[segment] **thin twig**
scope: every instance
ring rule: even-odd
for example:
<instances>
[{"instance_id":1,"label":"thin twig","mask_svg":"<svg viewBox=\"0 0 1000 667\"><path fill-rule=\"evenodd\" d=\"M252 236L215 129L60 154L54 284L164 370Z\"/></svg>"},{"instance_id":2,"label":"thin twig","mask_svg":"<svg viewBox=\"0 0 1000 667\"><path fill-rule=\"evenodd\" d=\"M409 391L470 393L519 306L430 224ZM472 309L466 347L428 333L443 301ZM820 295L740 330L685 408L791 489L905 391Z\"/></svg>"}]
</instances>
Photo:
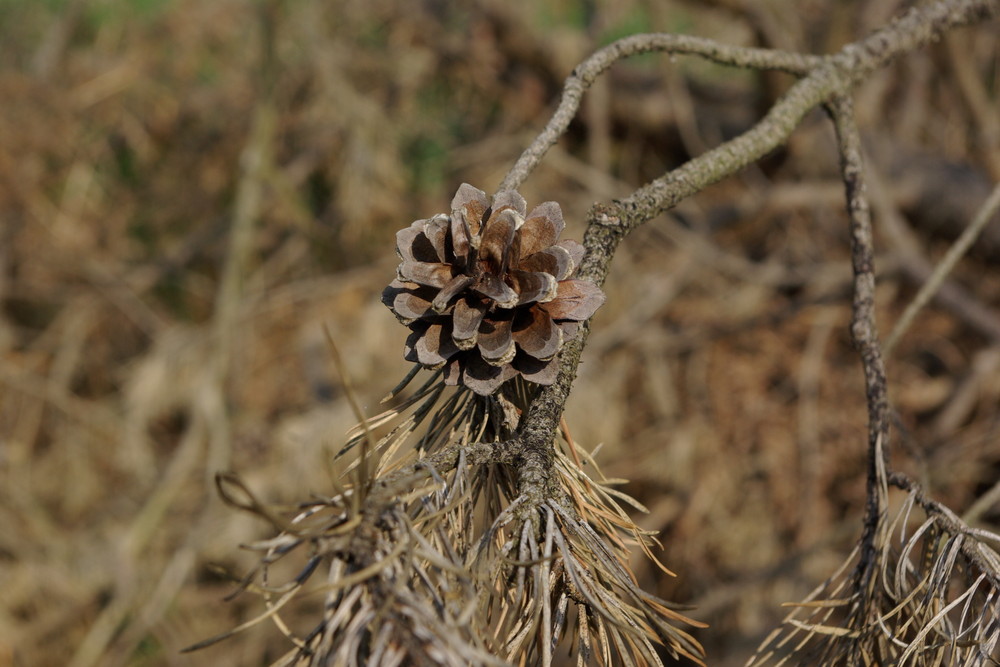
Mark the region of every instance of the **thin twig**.
<instances>
[{"instance_id":1,"label":"thin twig","mask_svg":"<svg viewBox=\"0 0 1000 667\"><path fill-rule=\"evenodd\" d=\"M894 252L899 255L901 268L909 279L920 286L926 283L934 272L933 264L922 251L917 237L891 199L888 186L884 184L877 169L871 169L868 173L872 203L882 232L886 234ZM1000 317L985 304L978 300L966 289L956 281L945 279L935 295L936 301L956 315L965 323L993 341L1000 341Z\"/></svg>"},{"instance_id":2,"label":"thin twig","mask_svg":"<svg viewBox=\"0 0 1000 667\"><path fill-rule=\"evenodd\" d=\"M865 379L869 423L868 428L868 467L866 485L866 508L858 569L859 589L863 596L862 610L866 611L873 603L869 596L877 593L869 584L877 565L880 528L887 512L884 489L888 458L889 410L887 379L878 338L875 314L875 256L869 203L867 197L860 135L853 116L853 103L850 97L842 96L834 99L827 107L834 121L850 220L852 265L854 276L852 307L851 338L861 358Z\"/></svg>"},{"instance_id":3,"label":"thin twig","mask_svg":"<svg viewBox=\"0 0 1000 667\"><path fill-rule=\"evenodd\" d=\"M917 314L938 292L946 278L961 258L976 241L984 227L988 224L1000 208L1000 185L997 185L975 215L973 220L953 243L933 272L910 303L886 340L883 349L885 355L889 356L901 337L913 322Z\"/></svg>"}]
</instances>

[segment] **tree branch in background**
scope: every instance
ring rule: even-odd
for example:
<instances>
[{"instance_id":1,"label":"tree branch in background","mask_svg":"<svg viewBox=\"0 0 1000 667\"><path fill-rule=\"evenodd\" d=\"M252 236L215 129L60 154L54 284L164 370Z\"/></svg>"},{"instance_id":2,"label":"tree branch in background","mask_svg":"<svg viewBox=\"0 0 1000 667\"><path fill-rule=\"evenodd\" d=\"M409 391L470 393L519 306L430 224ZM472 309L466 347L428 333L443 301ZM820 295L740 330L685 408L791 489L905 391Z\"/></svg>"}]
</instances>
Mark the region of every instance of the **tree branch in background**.
<instances>
[{"instance_id":1,"label":"tree branch in background","mask_svg":"<svg viewBox=\"0 0 1000 667\"><path fill-rule=\"evenodd\" d=\"M903 313L885 342L884 353L889 356L901 337L913 322L917 314L941 289L948 275L962 257L976 241L985 226L993 219L1000 207L1000 185L998 185L983 204L974 218L952 245L921 287L919 291ZM994 334L995 338L1000 332L995 330Z\"/></svg>"}]
</instances>

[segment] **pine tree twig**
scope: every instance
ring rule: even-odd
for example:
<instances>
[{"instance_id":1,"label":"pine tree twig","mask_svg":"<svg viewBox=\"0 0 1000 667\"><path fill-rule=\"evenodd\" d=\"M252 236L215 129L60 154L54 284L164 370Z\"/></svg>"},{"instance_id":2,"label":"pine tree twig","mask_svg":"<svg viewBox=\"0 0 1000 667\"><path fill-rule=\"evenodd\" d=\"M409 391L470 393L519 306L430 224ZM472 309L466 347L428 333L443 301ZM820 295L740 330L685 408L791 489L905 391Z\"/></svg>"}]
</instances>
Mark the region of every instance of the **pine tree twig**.
<instances>
[{"instance_id":1,"label":"pine tree twig","mask_svg":"<svg viewBox=\"0 0 1000 667\"><path fill-rule=\"evenodd\" d=\"M852 99L845 95L834 98L826 107L834 123L850 222L851 251L854 280L852 304L851 339L861 359L865 381L868 412L868 458L866 488L866 506L860 546L860 558L856 571L856 589L861 595L859 613L866 619L877 606L880 590L872 584L878 567L881 542L885 539L884 527L887 511L886 477L888 464L889 413L888 386L875 318L875 252L860 134L854 118Z\"/></svg>"},{"instance_id":2,"label":"pine tree twig","mask_svg":"<svg viewBox=\"0 0 1000 667\"><path fill-rule=\"evenodd\" d=\"M513 463L520 449L514 441L492 441L464 445L457 443L448 446L426 457L391 472L375 481L365 501L364 513L374 515L396 504L404 493L413 489L416 484L432 478L434 474L444 474L454 469L463 450L470 465L478 465L489 463Z\"/></svg>"},{"instance_id":3,"label":"pine tree twig","mask_svg":"<svg viewBox=\"0 0 1000 667\"><path fill-rule=\"evenodd\" d=\"M578 111L583 94L597 78L618 61L634 55L653 52L660 52L678 55L696 55L720 64L743 68L777 70L800 76L806 74L823 62L824 57L762 49L737 47L698 37L660 33L630 35L599 50L576 67L565 83L561 101L556 111L546 127L524 152L506 176L499 188L500 191L517 189L539 162L546 152L566 130Z\"/></svg>"},{"instance_id":4,"label":"pine tree twig","mask_svg":"<svg viewBox=\"0 0 1000 667\"><path fill-rule=\"evenodd\" d=\"M971 527L944 505L926 496L920 484L901 472L892 471L888 477L888 484L910 493L925 512L942 524L946 532L951 535L968 535L977 538L962 541L960 550L965 557L978 568L994 587L1000 589L1000 562L995 554L983 549L981 542L986 539L1000 545L1000 535Z\"/></svg>"},{"instance_id":5,"label":"pine tree twig","mask_svg":"<svg viewBox=\"0 0 1000 667\"><path fill-rule=\"evenodd\" d=\"M889 423L886 374L875 321L875 256L870 206L868 200L860 136L853 115L853 105L850 97L842 96L833 100L827 107L833 117L841 162L841 170L846 192L851 231L852 266L854 272L853 313L850 330L852 340L861 357L865 375L869 417L869 443L872 450L878 438L887 439Z\"/></svg>"}]
</instances>

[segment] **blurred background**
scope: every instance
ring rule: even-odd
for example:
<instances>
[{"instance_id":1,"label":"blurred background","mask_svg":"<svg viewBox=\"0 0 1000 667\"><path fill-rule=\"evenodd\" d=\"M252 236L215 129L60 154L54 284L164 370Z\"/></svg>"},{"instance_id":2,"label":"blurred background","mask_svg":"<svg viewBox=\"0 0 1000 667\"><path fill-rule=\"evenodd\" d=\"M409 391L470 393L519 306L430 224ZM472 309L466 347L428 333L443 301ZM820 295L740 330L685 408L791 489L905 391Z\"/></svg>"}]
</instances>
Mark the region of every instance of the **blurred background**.
<instances>
[{"instance_id":1,"label":"blurred background","mask_svg":"<svg viewBox=\"0 0 1000 667\"><path fill-rule=\"evenodd\" d=\"M291 648L269 622L197 654L178 650L255 616L264 605L252 594L224 602L233 585L223 571L243 574L256 560L238 545L271 535L267 526L221 504L211 479L217 470L236 470L262 500L285 504L332 491L333 456L354 420L324 337L328 328L368 414L408 369L401 357L406 332L377 298L395 272L394 231L446 209L462 181L490 191L547 120L568 72L598 46L635 32L664 31L712 37L727 43L829 53L873 30L911 3L882 0L690 0L341 0L329 3L270 0L1 0L0 7L0 591L0 665L265 665ZM830 124L816 111L783 149L634 233L616 258L566 418L576 438L649 509L640 525L661 531L670 580L636 559L643 585L667 598L695 605L710 665L740 665L783 614L779 603L799 599L835 570L860 533L866 430L863 377L848 338L850 279L847 226ZM886 334L925 276L1000 178L1000 58L995 23L963 30L875 75L858 89L857 110L872 159L880 275L878 317ZM953 276L947 297L925 310L888 360L898 433L893 459L956 511L995 531L1000 523L997 503L977 502L1000 478L1000 228L995 220ZM556 199L567 215L566 237L580 239L588 206L617 197L751 126L793 81L788 75L741 72L690 59L648 54L617 65L589 92L580 116L521 190L530 204ZM309 630L321 602L319 595L282 614L292 630Z\"/></svg>"}]
</instances>

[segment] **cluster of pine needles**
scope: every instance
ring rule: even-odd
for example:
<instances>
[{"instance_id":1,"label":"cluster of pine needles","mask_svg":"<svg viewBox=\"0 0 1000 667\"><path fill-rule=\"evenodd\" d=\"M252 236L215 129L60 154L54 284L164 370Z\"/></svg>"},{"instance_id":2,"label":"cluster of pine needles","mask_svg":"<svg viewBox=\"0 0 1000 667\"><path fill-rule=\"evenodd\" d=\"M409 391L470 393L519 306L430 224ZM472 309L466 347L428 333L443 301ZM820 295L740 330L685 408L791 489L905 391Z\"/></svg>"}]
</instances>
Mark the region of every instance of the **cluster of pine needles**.
<instances>
[{"instance_id":1,"label":"cluster of pine needles","mask_svg":"<svg viewBox=\"0 0 1000 667\"><path fill-rule=\"evenodd\" d=\"M800 603L786 605L793 608L780 627L770 634L747 664L755 666L806 665L906 665L969 667L1000 664L1000 555L995 548L1000 544L1000 535L968 526L948 509L925 496L919 487L903 476L887 472L883 464L877 468L878 502L883 509L889 507L890 487L896 487L905 493L892 512L882 512L870 536L854 549L838 571Z\"/></svg>"},{"instance_id":2,"label":"cluster of pine needles","mask_svg":"<svg viewBox=\"0 0 1000 667\"><path fill-rule=\"evenodd\" d=\"M219 490L227 503L265 518L279 531L275 538L245 546L261 553L259 566L243 579L238 592L251 589L264 597L267 612L241 626L188 649L208 646L268 618L274 621L295 646L274 665L388 665L551 664L561 649L575 655L578 665L661 664L660 652L702 663L703 647L679 626L704 627L682 613L682 608L641 590L629 565L630 550L636 545L668 575L651 550L659 544L631 520L622 505L645 509L614 486L622 481L604 477L592 456L576 443L563 422L553 453L561 491L540 499L517 492L518 469L504 455L534 389L518 379L495 396L478 396L467 389L446 387L438 370L398 406L363 422L350 435L342 454L356 454L345 476L352 480L329 497L317 498L283 514L262 504L238 478L229 474L218 477ZM299 596L325 595L322 619L307 635L296 636L281 619L280 610ZM274 584L268 573L277 562L295 558L305 560L296 577ZM416 367L387 398L395 397L419 375ZM376 441L371 432L389 426L388 433ZM320 569L327 571L326 581L316 582Z\"/></svg>"}]
</instances>

